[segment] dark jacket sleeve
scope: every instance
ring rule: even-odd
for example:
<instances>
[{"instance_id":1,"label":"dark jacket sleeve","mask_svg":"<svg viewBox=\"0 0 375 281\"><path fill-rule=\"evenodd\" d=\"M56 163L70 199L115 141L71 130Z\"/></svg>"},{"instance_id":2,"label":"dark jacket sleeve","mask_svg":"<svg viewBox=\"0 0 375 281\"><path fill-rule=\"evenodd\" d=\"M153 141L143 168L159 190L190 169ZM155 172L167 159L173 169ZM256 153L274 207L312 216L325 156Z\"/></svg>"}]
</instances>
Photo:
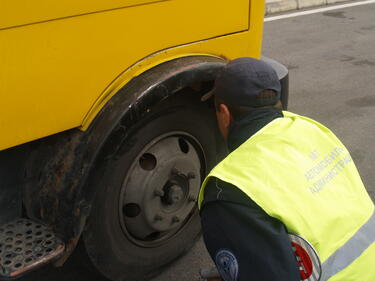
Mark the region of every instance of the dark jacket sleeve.
<instances>
[{"instance_id":1,"label":"dark jacket sleeve","mask_svg":"<svg viewBox=\"0 0 375 281\"><path fill-rule=\"evenodd\" d=\"M236 187L213 177L208 183L205 190L205 196L201 211L201 217L204 241L209 252L224 280L229 281L300 281L298 268L285 227L282 223L266 214L259 206Z\"/></svg>"}]
</instances>

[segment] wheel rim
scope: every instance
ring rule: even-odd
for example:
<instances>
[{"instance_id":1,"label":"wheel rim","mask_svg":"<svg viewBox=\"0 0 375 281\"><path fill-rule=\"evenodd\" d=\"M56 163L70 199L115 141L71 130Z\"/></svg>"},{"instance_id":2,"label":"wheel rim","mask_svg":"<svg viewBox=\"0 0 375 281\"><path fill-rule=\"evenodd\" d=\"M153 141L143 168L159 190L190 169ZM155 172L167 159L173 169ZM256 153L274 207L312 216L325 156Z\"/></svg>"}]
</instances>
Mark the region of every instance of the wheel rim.
<instances>
[{"instance_id":1,"label":"wheel rim","mask_svg":"<svg viewBox=\"0 0 375 281\"><path fill-rule=\"evenodd\" d=\"M196 203L205 167L205 162L203 150L198 141L190 135L182 132L170 132L153 140L139 153L128 171L122 186L119 203L120 216L120 223L123 231L132 242L144 247L155 247L160 246L179 233L188 223L192 216L197 210Z\"/></svg>"}]
</instances>

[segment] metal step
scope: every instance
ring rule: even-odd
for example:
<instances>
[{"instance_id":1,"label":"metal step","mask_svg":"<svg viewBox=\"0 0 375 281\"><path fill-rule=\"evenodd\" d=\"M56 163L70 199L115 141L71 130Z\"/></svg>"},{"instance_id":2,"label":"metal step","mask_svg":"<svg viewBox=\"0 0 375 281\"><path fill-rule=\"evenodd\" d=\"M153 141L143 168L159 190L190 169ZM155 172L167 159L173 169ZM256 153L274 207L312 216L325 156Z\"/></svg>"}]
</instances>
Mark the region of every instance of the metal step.
<instances>
[{"instance_id":1,"label":"metal step","mask_svg":"<svg viewBox=\"0 0 375 281\"><path fill-rule=\"evenodd\" d=\"M59 257L64 252L64 243L51 231L45 226L27 219L18 219L0 226L0 279L11 279L19 277L30 271L50 262Z\"/></svg>"}]
</instances>

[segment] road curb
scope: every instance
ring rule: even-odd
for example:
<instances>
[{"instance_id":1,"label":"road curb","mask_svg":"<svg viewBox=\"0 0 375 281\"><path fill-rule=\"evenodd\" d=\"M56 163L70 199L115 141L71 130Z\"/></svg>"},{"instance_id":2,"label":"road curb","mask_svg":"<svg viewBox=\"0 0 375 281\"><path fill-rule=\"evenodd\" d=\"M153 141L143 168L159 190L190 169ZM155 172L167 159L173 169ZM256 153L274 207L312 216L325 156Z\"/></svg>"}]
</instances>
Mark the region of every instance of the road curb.
<instances>
[{"instance_id":1,"label":"road curb","mask_svg":"<svg viewBox=\"0 0 375 281\"><path fill-rule=\"evenodd\" d=\"M266 15L283 12L292 10L296 10L313 7L317 6L321 6L342 2L350 2L347 0L266 0Z\"/></svg>"}]
</instances>

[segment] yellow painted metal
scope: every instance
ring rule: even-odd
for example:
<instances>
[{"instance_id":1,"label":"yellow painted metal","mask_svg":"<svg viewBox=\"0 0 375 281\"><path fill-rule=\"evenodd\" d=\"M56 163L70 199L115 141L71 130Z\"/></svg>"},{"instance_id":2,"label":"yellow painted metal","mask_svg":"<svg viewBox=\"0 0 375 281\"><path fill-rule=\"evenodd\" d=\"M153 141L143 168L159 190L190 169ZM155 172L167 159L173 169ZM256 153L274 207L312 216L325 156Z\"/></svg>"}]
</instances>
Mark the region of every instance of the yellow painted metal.
<instances>
[{"instance_id":1,"label":"yellow painted metal","mask_svg":"<svg viewBox=\"0 0 375 281\"><path fill-rule=\"evenodd\" d=\"M208 55L230 59L241 56L260 57L264 1L238 0L231 2L224 0L175 0L152 2L146 0L66 1L57 8L49 9L46 3L51 1L34 0L32 7L21 7L19 1L1 0L0 9L0 26L4 27L0 33L0 150L69 129L78 127L86 129L109 98L132 78L161 63L175 58L193 55ZM20 13L13 18L8 14L17 13L17 5Z\"/></svg>"},{"instance_id":2,"label":"yellow painted metal","mask_svg":"<svg viewBox=\"0 0 375 281\"><path fill-rule=\"evenodd\" d=\"M98 0L66 0L60 1L38 0L26 1L2 0L0 3L1 18L0 16L0 29L36 23L57 19L62 19L67 17L80 16L92 13L96 13L104 11L107 11L140 5L149 4L154 2L169 1L171 0L112 0L108 1Z\"/></svg>"}]
</instances>

